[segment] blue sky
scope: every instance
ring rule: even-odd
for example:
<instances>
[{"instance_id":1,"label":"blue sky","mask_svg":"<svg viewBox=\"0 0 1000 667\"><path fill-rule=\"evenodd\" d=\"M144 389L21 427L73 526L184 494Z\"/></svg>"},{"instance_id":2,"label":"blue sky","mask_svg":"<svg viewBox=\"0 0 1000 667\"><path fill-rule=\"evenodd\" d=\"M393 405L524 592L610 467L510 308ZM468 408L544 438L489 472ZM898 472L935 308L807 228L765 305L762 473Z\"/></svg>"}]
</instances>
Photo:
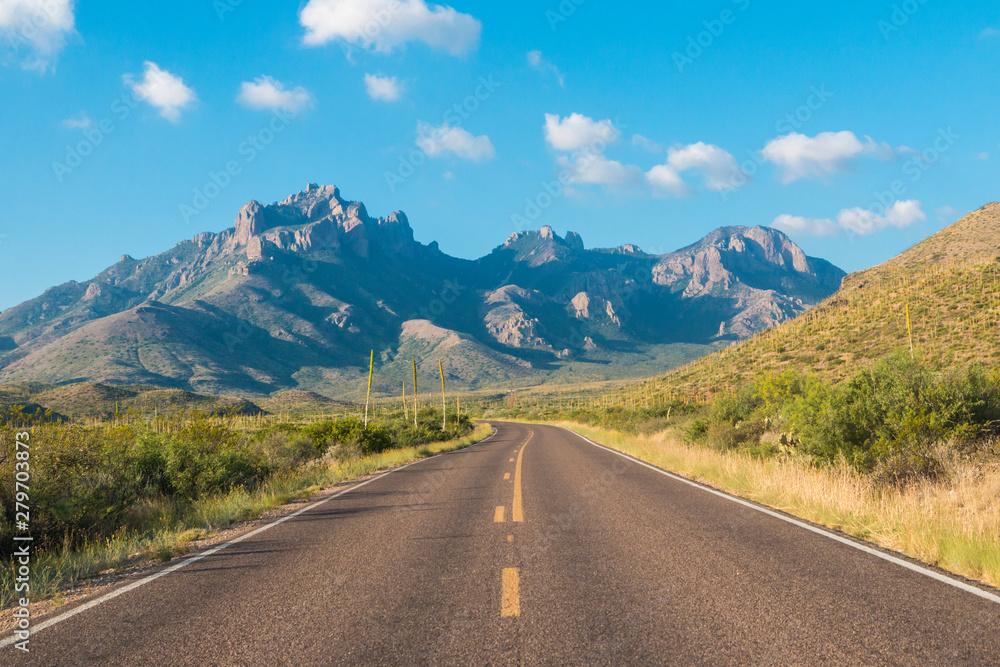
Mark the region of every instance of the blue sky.
<instances>
[{"instance_id":1,"label":"blue sky","mask_svg":"<svg viewBox=\"0 0 1000 667\"><path fill-rule=\"evenodd\" d=\"M66 280L90 278L125 254L141 257L161 252L182 239L231 226L239 207L248 200L276 201L314 182L339 185L345 197L364 201L375 216L406 210L417 238L463 258L481 256L523 226L579 231L590 248L635 243L652 252L674 251L721 225L779 225L809 252L853 271L884 261L971 210L998 198L1000 15L996 2L923 2L765 3L753 0L676 3L587 0L429 3L419 0L310 0L299 3L227 0L124 3L60 0L0 0L0 108L5 129L0 138L0 308L7 308Z\"/></svg>"}]
</instances>

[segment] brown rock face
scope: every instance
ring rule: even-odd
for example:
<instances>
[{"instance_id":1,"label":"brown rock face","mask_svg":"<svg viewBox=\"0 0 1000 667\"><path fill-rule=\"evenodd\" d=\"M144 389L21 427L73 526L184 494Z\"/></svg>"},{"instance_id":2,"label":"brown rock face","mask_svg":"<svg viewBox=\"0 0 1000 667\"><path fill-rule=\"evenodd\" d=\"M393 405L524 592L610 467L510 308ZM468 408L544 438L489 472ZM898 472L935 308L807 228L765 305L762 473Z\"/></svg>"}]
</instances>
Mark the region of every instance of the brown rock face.
<instances>
[{"instance_id":1,"label":"brown rock face","mask_svg":"<svg viewBox=\"0 0 1000 667\"><path fill-rule=\"evenodd\" d=\"M235 238L238 245L245 245L249 242L250 238L258 235L265 231L266 227L264 216L265 212L264 206L260 202L253 200L242 207L235 221Z\"/></svg>"}]
</instances>

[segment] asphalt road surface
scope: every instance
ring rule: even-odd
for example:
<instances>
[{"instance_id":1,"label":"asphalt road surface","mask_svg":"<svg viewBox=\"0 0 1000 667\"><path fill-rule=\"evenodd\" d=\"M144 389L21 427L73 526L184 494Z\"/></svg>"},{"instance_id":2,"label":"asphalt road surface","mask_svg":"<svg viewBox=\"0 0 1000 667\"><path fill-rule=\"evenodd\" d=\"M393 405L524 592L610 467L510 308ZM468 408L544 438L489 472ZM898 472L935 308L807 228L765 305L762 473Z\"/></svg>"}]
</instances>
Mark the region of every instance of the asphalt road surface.
<instances>
[{"instance_id":1,"label":"asphalt road surface","mask_svg":"<svg viewBox=\"0 0 1000 667\"><path fill-rule=\"evenodd\" d=\"M27 655L8 645L0 649L2 664L75 665L146 665L521 664L594 665L1000 664L1000 604L958 587L631 461L555 427L496 423L497 434L485 443L399 469L167 574L35 632ZM79 608L87 600L49 614L48 620Z\"/></svg>"}]
</instances>

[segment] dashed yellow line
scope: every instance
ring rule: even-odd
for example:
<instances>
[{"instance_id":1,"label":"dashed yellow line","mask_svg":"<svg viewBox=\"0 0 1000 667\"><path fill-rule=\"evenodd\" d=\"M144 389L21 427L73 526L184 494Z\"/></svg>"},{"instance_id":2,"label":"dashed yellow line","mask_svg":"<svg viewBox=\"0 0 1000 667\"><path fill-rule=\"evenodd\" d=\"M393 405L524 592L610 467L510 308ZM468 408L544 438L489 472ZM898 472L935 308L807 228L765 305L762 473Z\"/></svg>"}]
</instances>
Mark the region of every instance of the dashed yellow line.
<instances>
[{"instance_id":1,"label":"dashed yellow line","mask_svg":"<svg viewBox=\"0 0 1000 667\"><path fill-rule=\"evenodd\" d=\"M494 521L496 523L505 523L505 506L497 506L495 510Z\"/></svg>"},{"instance_id":2,"label":"dashed yellow line","mask_svg":"<svg viewBox=\"0 0 1000 667\"><path fill-rule=\"evenodd\" d=\"M510 473L505 473L503 478L505 481L509 481L510 479Z\"/></svg>"},{"instance_id":3,"label":"dashed yellow line","mask_svg":"<svg viewBox=\"0 0 1000 667\"><path fill-rule=\"evenodd\" d=\"M533 436L533 431L531 431L528 438L518 454L514 482L514 493L512 509L512 518L515 523L524 523L522 496L522 484L521 480L522 476L523 452Z\"/></svg>"},{"instance_id":4,"label":"dashed yellow line","mask_svg":"<svg viewBox=\"0 0 1000 667\"><path fill-rule=\"evenodd\" d=\"M520 581L518 568L504 568L502 575L501 608L501 617L518 617L520 614Z\"/></svg>"}]
</instances>

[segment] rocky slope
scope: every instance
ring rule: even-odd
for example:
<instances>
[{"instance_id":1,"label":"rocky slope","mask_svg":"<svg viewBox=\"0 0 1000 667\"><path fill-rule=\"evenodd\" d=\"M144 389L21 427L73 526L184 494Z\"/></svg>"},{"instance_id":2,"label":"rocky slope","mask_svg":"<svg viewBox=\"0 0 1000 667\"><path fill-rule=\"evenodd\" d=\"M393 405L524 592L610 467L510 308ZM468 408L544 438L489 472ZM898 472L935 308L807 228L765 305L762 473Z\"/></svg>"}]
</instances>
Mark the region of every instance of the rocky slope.
<instances>
[{"instance_id":1,"label":"rocky slope","mask_svg":"<svg viewBox=\"0 0 1000 667\"><path fill-rule=\"evenodd\" d=\"M660 359L703 353L796 316L836 290L845 274L825 261L807 257L782 232L763 228L721 228L696 244L665 256L652 256L631 245L609 250L587 250L579 234L556 235L551 228L515 234L486 257L471 262L446 256L435 244L419 244L403 212L374 219L361 203L346 201L335 186L313 186L274 205L251 201L240 210L233 227L219 234L203 233L159 255L138 261L128 256L90 281L66 283L0 314L0 381L144 383L195 391L266 394L295 388L337 397L355 393L368 352L374 347L381 364L381 389L395 391L416 355L427 388L441 358L455 386L475 387L533 383L549 379L603 379L645 372Z\"/></svg>"}]
</instances>

